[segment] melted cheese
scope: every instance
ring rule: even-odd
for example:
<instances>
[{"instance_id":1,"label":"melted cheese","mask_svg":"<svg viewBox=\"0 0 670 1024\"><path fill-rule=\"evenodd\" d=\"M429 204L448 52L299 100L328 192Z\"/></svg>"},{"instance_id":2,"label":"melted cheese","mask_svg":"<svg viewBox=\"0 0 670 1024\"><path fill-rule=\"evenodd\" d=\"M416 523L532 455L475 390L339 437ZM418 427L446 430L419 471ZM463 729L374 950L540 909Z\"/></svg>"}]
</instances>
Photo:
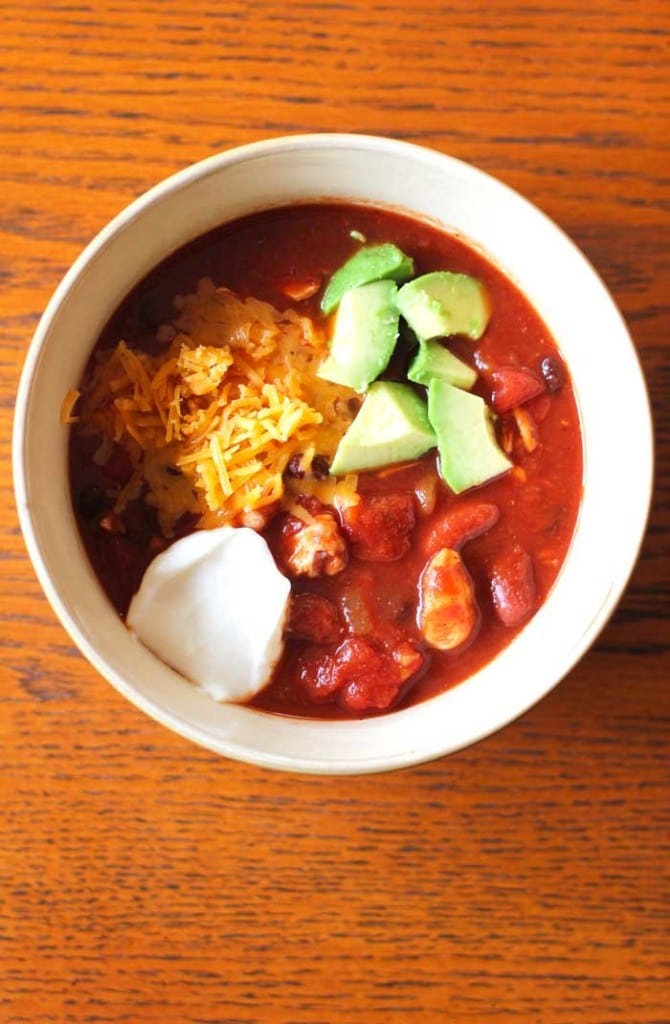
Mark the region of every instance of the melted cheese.
<instances>
[{"instance_id":1,"label":"melted cheese","mask_svg":"<svg viewBox=\"0 0 670 1024\"><path fill-rule=\"evenodd\" d=\"M97 354L94 368L84 382L78 403L76 392L69 393L62 414L71 423L76 402L80 433L100 436L100 462L110 457L114 444L122 446L147 489L146 501L156 507L162 535L172 536L175 521L187 510L201 517L201 526L233 524L240 513L272 505L284 496L284 474L292 457L300 457L303 471L308 472L315 453L330 459L353 417L352 390L318 379L314 372L327 351L327 339L315 323L291 310L280 311L254 298L243 299L204 280L196 293L179 300L176 323L158 330L163 349L158 355L132 349L124 342ZM130 496L123 488L115 496L115 512L122 513ZM158 463L173 470L160 479L151 469ZM178 480L180 473L187 485L186 491Z\"/></svg>"}]
</instances>

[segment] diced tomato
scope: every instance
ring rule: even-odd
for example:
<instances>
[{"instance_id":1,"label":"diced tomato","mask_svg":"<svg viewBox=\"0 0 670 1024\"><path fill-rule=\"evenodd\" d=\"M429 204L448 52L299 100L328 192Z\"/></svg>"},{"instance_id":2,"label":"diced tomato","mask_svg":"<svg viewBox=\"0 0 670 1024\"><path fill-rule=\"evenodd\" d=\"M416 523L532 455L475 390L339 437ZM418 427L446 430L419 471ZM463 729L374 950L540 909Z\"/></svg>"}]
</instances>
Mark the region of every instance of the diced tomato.
<instances>
[{"instance_id":1,"label":"diced tomato","mask_svg":"<svg viewBox=\"0 0 670 1024\"><path fill-rule=\"evenodd\" d=\"M392 658L362 638L352 637L344 641L337 649L335 659L334 676L337 680L338 698L347 709L357 712L387 709L397 696L403 682L401 671Z\"/></svg>"},{"instance_id":2,"label":"diced tomato","mask_svg":"<svg viewBox=\"0 0 670 1024\"><path fill-rule=\"evenodd\" d=\"M495 410L500 413L507 412L542 394L545 390L545 385L542 379L525 367L506 366L495 370L490 375L492 390L491 402Z\"/></svg>"},{"instance_id":3,"label":"diced tomato","mask_svg":"<svg viewBox=\"0 0 670 1024\"><path fill-rule=\"evenodd\" d=\"M305 692L315 701L323 701L335 694L343 707L355 712L387 709L397 697L404 683L423 666L424 656L409 640L396 638L392 643L387 636L386 642L349 636L333 651L320 651L313 648L301 656L298 662L298 679Z\"/></svg>"},{"instance_id":4,"label":"diced tomato","mask_svg":"<svg viewBox=\"0 0 670 1024\"><path fill-rule=\"evenodd\" d=\"M290 605L290 611L288 625L288 631L296 636L316 644L336 643L339 638L341 630L341 623L337 608L331 601L321 595L308 593L292 594Z\"/></svg>"},{"instance_id":5,"label":"diced tomato","mask_svg":"<svg viewBox=\"0 0 670 1024\"><path fill-rule=\"evenodd\" d=\"M354 554L362 560L380 562L399 560L410 548L410 535L415 525L415 516L413 495L404 493L389 493L369 496L362 496L358 504L345 508L342 514L344 532L353 545Z\"/></svg>"},{"instance_id":6,"label":"diced tomato","mask_svg":"<svg viewBox=\"0 0 670 1024\"><path fill-rule=\"evenodd\" d=\"M298 662L297 673L299 682L303 689L311 699L317 702L327 700L340 685L339 681L334 672L335 663L332 655L326 652L311 650L302 655Z\"/></svg>"},{"instance_id":7,"label":"diced tomato","mask_svg":"<svg viewBox=\"0 0 670 1024\"><path fill-rule=\"evenodd\" d=\"M497 557L490 570L491 590L494 608L498 618L505 626L516 627L520 625L532 615L536 608L536 590L532 560L526 551L515 545Z\"/></svg>"},{"instance_id":8,"label":"diced tomato","mask_svg":"<svg viewBox=\"0 0 670 1024\"><path fill-rule=\"evenodd\" d=\"M465 503L454 505L432 526L424 541L423 548L427 556L431 556L441 548L449 548L459 550L464 544L488 531L497 523L500 515L498 506L490 503L469 501Z\"/></svg>"}]
</instances>

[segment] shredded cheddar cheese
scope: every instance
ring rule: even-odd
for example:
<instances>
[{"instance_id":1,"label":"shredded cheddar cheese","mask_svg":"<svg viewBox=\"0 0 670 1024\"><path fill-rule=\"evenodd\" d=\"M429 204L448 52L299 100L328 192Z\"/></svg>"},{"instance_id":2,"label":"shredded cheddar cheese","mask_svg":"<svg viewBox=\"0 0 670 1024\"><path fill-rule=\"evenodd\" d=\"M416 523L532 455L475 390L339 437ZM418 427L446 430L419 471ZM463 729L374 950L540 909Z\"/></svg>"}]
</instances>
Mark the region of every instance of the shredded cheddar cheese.
<instances>
[{"instance_id":1,"label":"shredded cheddar cheese","mask_svg":"<svg viewBox=\"0 0 670 1024\"><path fill-rule=\"evenodd\" d=\"M279 312L267 303L251 298L245 299L203 280L195 294L175 299L178 314L174 324L160 327L157 337L164 347L158 355L132 349L123 339L113 349L98 353L79 393L70 391L62 407L63 422L78 422L79 432L100 438L95 460L104 466L116 446L122 446L132 466L131 478L114 493L116 513L144 492L144 500L157 509L160 530L169 537L177 520L186 512L196 514L204 528L233 522L240 514L270 506L285 497L285 473L291 459L298 458L301 472L307 473L316 454L330 459L355 413L354 391L316 378L315 371L327 352L326 339L314 323L293 311ZM342 500L354 500L356 478L346 478L341 484ZM331 481L323 483L330 497L338 491Z\"/></svg>"},{"instance_id":2,"label":"shredded cheddar cheese","mask_svg":"<svg viewBox=\"0 0 670 1024\"><path fill-rule=\"evenodd\" d=\"M75 389L69 389L66 395L61 406L60 417L60 421L63 425L77 423L79 418L73 413L80 396L79 390Z\"/></svg>"}]
</instances>

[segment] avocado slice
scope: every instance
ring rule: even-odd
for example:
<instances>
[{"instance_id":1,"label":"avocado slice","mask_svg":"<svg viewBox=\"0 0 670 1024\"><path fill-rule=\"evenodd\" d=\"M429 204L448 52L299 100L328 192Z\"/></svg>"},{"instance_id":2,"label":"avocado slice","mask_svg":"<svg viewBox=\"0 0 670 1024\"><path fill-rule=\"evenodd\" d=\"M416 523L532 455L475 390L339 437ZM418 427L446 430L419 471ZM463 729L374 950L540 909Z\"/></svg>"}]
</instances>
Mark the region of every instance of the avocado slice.
<instances>
[{"instance_id":1,"label":"avocado slice","mask_svg":"<svg viewBox=\"0 0 670 1024\"><path fill-rule=\"evenodd\" d=\"M465 274L446 271L437 271L417 277L401 287L397 296L398 309L420 341L460 334L475 340L480 338L487 326L490 315L490 300L484 287L477 279Z\"/></svg>"},{"instance_id":2,"label":"avocado slice","mask_svg":"<svg viewBox=\"0 0 670 1024\"><path fill-rule=\"evenodd\" d=\"M392 280L380 280L346 291L337 310L329 355L320 366L317 372L317 377L364 392L368 386L387 366L395 346L398 334L399 315L395 305L397 286Z\"/></svg>"},{"instance_id":3,"label":"avocado slice","mask_svg":"<svg viewBox=\"0 0 670 1024\"><path fill-rule=\"evenodd\" d=\"M457 357L438 341L421 342L419 348L407 372L408 379L416 383L428 386L433 378L442 379L455 386L465 390L471 390L477 378L477 372L462 360Z\"/></svg>"},{"instance_id":4,"label":"avocado slice","mask_svg":"<svg viewBox=\"0 0 670 1024\"><path fill-rule=\"evenodd\" d=\"M413 261L392 243L383 243L378 245L366 247L359 250L332 275L321 299L321 311L328 316L338 305L346 292L361 285L384 279L392 279L398 281L406 281L414 271Z\"/></svg>"},{"instance_id":5,"label":"avocado slice","mask_svg":"<svg viewBox=\"0 0 670 1024\"><path fill-rule=\"evenodd\" d=\"M472 487L480 485L509 470L513 465L499 447L495 437L491 412L482 398L469 393L435 377L428 386L428 416L437 438L441 476L454 493L458 494Z\"/></svg>"},{"instance_id":6,"label":"avocado slice","mask_svg":"<svg viewBox=\"0 0 670 1024\"><path fill-rule=\"evenodd\" d=\"M372 384L356 417L340 442L330 468L331 474L341 474L377 468L385 465L415 459L436 445L436 437L428 419L426 404L409 385L396 382L380 381Z\"/></svg>"}]
</instances>

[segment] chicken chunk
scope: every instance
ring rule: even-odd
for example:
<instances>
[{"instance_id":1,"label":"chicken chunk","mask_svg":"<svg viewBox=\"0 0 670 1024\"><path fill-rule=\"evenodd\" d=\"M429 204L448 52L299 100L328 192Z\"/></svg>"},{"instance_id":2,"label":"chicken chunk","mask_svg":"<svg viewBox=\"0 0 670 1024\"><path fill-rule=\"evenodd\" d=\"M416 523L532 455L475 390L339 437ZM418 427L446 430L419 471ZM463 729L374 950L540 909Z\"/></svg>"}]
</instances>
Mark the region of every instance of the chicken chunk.
<instances>
[{"instance_id":1,"label":"chicken chunk","mask_svg":"<svg viewBox=\"0 0 670 1024\"><path fill-rule=\"evenodd\" d=\"M278 542L278 556L290 575L314 578L323 575L331 576L340 572L345 568L348 559L346 542L340 531L335 515L325 511L310 516L306 521L290 514L282 526Z\"/></svg>"},{"instance_id":2,"label":"chicken chunk","mask_svg":"<svg viewBox=\"0 0 670 1024\"><path fill-rule=\"evenodd\" d=\"M472 634L478 624L479 614L475 600L472 580L458 552L450 548L442 548L433 555L425 566L420 579L420 602L418 620L419 627L427 643L440 650L450 650L463 644Z\"/></svg>"}]
</instances>

